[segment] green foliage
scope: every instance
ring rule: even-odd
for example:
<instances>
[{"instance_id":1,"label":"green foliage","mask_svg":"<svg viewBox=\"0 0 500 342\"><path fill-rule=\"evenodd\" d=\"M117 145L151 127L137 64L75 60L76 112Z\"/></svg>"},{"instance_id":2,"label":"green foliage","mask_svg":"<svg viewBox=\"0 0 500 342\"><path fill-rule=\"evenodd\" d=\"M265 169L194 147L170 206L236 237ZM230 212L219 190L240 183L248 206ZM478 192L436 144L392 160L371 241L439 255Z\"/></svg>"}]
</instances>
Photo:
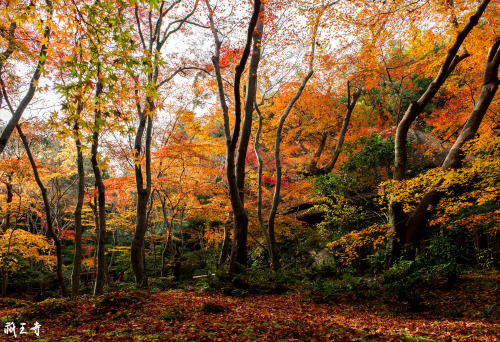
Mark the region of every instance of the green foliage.
<instances>
[{"instance_id":1,"label":"green foliage","mask_svg":"<svg viewBox=\"0 0 500 342\"><path fill-rule=\"evenodd\" d=\"M117 272L124 271L123 281L127 282L131 282L135 280L134 279L131 262L130 259L130 252L125 252L127 253L122 253L116 256L115 259L115 268Z\"/></svg>"},{"instance_id":2,"label":"green foliage","mask_svg":"<svg viewBox=\"0 0 500 342\"><path fill-rule=\"evenodd\" d=\"M216 250L210 249L204 250L198 250L186 252L181 256L181 279L190 279L197 273L206 274L211 272L212 274L216 266L218 259L218 255Z\"/></svg>"},{"instance_id":3,"label":"green foliage","mask_svg":"<svg viewBox=\"0 0 500 342\"><path fill-rule=\"evenodd\" d=\"M30 304L29 303L29 302L22 300L17 300L9 298L1 298L0 301L0 308L17 308L24 307Z\"/></svg>"},{"instance_id":4,"label":"green foliage","mask_svg":"<svg viewBox=\"0 0 500 342\"><path fill-rule=\"evenodd\" d=\"M463 260L464 251L455 245L449 238L443 237L437 237L428 241L429 245L425 248L425 253L416 256L415 260L406 260L402 258L393 264L391 268L384 273L385 282L384 286L389 293L396 293L401 301L407 301L411 309L418 309L420 304L422 290L432 285L434 281L444 278L447 289L457 282L461 273L465 269L464 258Z\"/></svg>"},{"instance_id":5,"label":"green foliage","mask_svg":"<svg viewBox=\"0 0 500 342\"><path fill-rule=\"evenodd\" d=\"M326 197L323 203L315 207L316 208L324 212L324 220L317 226L321 229L332 230L333 235L331 239L336 239L349 232L365 228L378 219L377 210L378 210L376 202L367 200L354 204L339 196L335 198Z\"/></svg>"},{"instance_id":6,"label":"green foliage","mask_svg":"<svg viewBox=\"0 0 500 342\"><path fill-rule=\"evenodd\" d=\"M331 198L337 195L346 197L358 193L374 190L380 181L389 178L392 173L392 167L394 159L394 137L383 138L380 134L373 134L368 137L362 137L352 142L346 142L344 145L344 152L348 159L342 164L337 172L322 175L316 178L314 184L314 188L317 193Z\"/></svg>"},{"instance_id":7,"label":"green foliage","mask_svg":"<svg viewBox=\"0 0 500 342\"><path fill-rule=\"evenodd\" d=\"M9 276L9 282L8 291L21 293L26 292L33 292L39 289L42 289L48 291L57 291L59 287L58 279L56 273L46 270L33 270L23 263L21 269L16 273ZM65 273L66 281L68 278Z\"/></svg>"},{"instance_id":8,"label":"green foliage","mask_svg":"<svg viewBox=\"0 0 500 342\"><path fill-rule=\"evenodd\" d=\"M201 277L197 278L196 285L202 291L211 291L224 292L224 290L231 286L229 277L225 271L219 269L211 272L200 274Z\"/></svg>"},{"instance_id":9,"label":"green foliage","mask_svg":"<svg viewBox=\"0 0 500 342\"><path fill-rule=\"evenodd\" d=\"M164 291L176 288L178 284L173 276L167 276L165 277L159 277L151 279L149 283L150 288L156 288L162 291Z\"/></svg>"},{"instance_id":10,"label":"green foliage","mask_svg":"<svg viewBox=\"0 0 500 342\"><path fill-rule=\"evenodd\" d=\"M332 301L343 293L343 289L340 283L336 282L331 282L324 278L318 278L304 283L304 290L306 298L307 298L316 303L326 303Z\"/></svg>"},{"instance_id":11,"label":"green foliage","mask_svg":"<svg viewBox=\"0 0 500 342\"><path fill-rule=\"evenodd\" d=\"M166 308L164 311L158 318L163 321L182 321L183 317L183 313L181 309L177 308Z\"/></svg>"},{"instance_id":12,"label":"green foliage","mask_svg":"<svg viewBox=\"0 0 500 342\"><path fill-rule=\"evenodd\" d=\"M494 267L495 263L495 259L494 254L495 252L494 248L487 248L480 250L477 254L478 266L484 268L490 268Z\"/></svg>"},{"instance_id":13,"label":"green foliage","mask_svg":"<svg viewBox=\"0 0 500 342\"><path fill-rule=\"evenodd\" d=\"M448 282L452 283L456 281L465 268L466 258L466 251L463 249L456 246L450 238L444 237L434 237L426 248L425 254L417 256L416 260L420 268L427 268L431 273L441 277L445 277Z\"/></svg>"},{"instance_id":14,"label":"green foliage","mask_svg":"<svg viewBox=\"0 0 500 342\"><path fill-rule=\"evenodd\" d=\"M321 303L327 303L341 298L347 298L350 300L365 298L373 298L379 295L380 291L379 280L375 277L361 276L357 275L356 271L352 270L350 272L346 272L340 277L321 277L312 278L303 282L302 287L307 297L314 302Z\"/></svg>"},{"instance_id":15,"label":"green foliage","mask_svg":"<svg viewBox=\"0 0 500 342\"><path fill-rule=\"evenodd\" d=\"M341 172L349 175L353 178L354 182L349 190L359 192L373 189L380 180L390 177L392 173L392 168L394 157L394 137L389 137L385 139L380 134L373 134L368 137L362 137L351 143L345 143L345 152L348 157L347 161L340 168Z\"/></svg>"}]
</instances>

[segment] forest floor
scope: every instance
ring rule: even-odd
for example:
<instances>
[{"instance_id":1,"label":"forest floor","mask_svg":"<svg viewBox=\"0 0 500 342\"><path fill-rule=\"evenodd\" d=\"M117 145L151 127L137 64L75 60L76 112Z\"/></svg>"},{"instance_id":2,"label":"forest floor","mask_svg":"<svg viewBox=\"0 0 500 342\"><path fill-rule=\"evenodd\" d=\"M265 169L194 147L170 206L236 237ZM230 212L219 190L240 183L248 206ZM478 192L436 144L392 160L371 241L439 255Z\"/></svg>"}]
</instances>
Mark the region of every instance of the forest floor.
<instances>
[{"instance_id":1,"label":"forest floor","mask_svg":"<svg viewBox=\"0 0 500 342\"><path fill-rule=\"evenodd\" d=\"M405 302L400 302L390 294L382 296L369 296L363 293L347 292L326 303L318 303L318 299L299 291L290 291L283 294L248 294L244 296L227 296L219 293L179 290L160 292L122 291L108 293L100 297L82 296L77 300L49 299L41 303L28 303L21 301L5 299L0 301L0 323L11 328L0 332L0 340L77 341L500 341L500 304L500 278L499 272L479 273L463 274L461 283L455 285L451 291L436 289L422 294L422 300L418 311L409 311ZM38 338L33 329L37 321L40 326ZM11 322L15 322L17 339L14 337ZM27 334L19 333L23 322Z\"/></svg>"}]
</instances>

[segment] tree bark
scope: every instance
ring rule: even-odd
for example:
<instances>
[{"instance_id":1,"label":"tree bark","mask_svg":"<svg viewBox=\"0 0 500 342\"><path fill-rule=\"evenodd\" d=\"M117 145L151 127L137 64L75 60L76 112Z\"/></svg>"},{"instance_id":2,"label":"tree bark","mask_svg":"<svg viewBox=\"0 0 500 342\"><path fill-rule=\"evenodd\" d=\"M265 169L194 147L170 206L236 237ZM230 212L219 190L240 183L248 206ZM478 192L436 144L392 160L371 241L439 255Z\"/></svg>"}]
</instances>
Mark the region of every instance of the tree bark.
<instances>
[{"instance_id":1,"label":"tree bark","mask_svg":"<svg viewBox=\"0 0 500 342\"><path fill-rule=\"evenodd\" d=\"M462 30L458 33L452 46L448 51L437 75L428 87L424 94L418 100L411 103L397 127L395 138L395 162L393 178L395 182L393 186L393 191L397 191L398 182L404 180L406 176L407 164L407 135L411 125L433 98L455 68L461 61L469 56L468 52L465 49L459 56L457 54L465 39L477 23L491 0L483 0L474 14L470 17L468 22ZM406 235L407 221L407 215L404 213L402 204L391 199L389 206L389 216L390 232L388 242L389 262L393 261L398 257L400 250L400 244Z\"/></svg>"},{"instance_id":2,"label":"tree bark","mask_svg":"<svg viewBox=\"0 0 500 342\"><path fill-rule=\"evenodd\" d=\"M278 247L276 241L274 231L271 237L268 224L264 222L262 209L262 182L263 162L262 158L260 154L260 135L262 128L262 124L263 118L261 112L256 102L255 107L257 112L259 116L258 126L255 138L254 148L258 163L258 182L257 189L258 187L257 200L257 211L259 223L262 232L265 238L268 251L270 259L271 266L275 271L281 267L280 260L280 255Z\"/></svg>"},{"instance_id":3,"label":"tree bark","mask_svg":"<svg viewBox=\"0 0 500 342\"><path fill-rule=\"evenodd\" d=\"M253 12L248 27L246 43L235 73L234 80L235 124L231 135L228 107L226 102L220 67L220 51L221 45L212 15L213 11L208 1L206 0L206 4L209 10L210 25L215 41L216 49L215 54L212 58L218 86L220 103L223 111L224 129L226 141L226 175L228 180L230 197L234 218L234 230L229 269L230 274L240 273L247 264L248 214L244 206L244 196L245 162L252 124L251 116L255 99L256 84L251 83L256 82L258 63L258 59L254 60L249 69L249 80L245 103L245 120L241 128L241 99L240 88L241 78L250 53L254 32L259 16L261 4L261 0L254 0ZM235 158L238 141L239 143L237 159L235 164Z\"/></svg>"},{"instance_id":4,"label":"tree bark","mask_svg":"<svg viewBox=\"0 0 500 342\"><path fill-rule=\"evenodd\" d=\"M47 42L41 44L41 49L38 58L38 62L33 75L29 84L28 90L15 111L12 111L12 117L5 127L0 137L0 153L2 153L6 146L11 134L18 124L24 112L31 101L34 95L46 61L48 52L48 46L51 30L49 23L44 29L43 34L43 38ZM0 73L3 66L4 61L11 55L14 50L15 43L13 42L14 38L14 32L17 26L15 23L11 23L9 34L11 36L7 50L2 55L0 59ZM45 0L47 5L48 21L52 22L53 5L51 0Z\"/></svg>"},{"instance_id":5,"label":"tree bark","mask_svg":"<svg viewBox=\"0 0 500 342\"><path fill-rule=\"evenodd\" d=\"M313 158L310 163L306 167L306 171L312 175L317 176L329 173L333 170L340 154L351 117L356 104L359 97L363 89L364 88L360 86L355 93L351 97L350 92L350 84L349 81L347 85L348 91L348 103L346 111L338 137L337 144L328 164L323 167L318 167L318 162L321 155L324 149L324 146L326 142L327 134L323 133L321 142Z\"/></svg>"},{"instance_id":6,"label":"tree bark","mask_svg":"<svg viewBox=\"0 0 500 342\"><path fill-rule=\"evenodd\" d=\"M223 225L224 231L224 235L222 244L221 248L221 252L219 257L218 266L219 267L226 263L228 256L229 247L230 239L230 227L233 226L233 220L232 213L228 213L226 220Z\"/></svg>"},{"instance_id":7,"label":"tree bark","mask_svg":"<svg viewBox=\"0 0 500 342\"><path fill-rule=\"evenodd\" d=\"M104 292L105 274L107 265L105 255L106 222L105 188L102 178L101 169L98 162L98 151L99 141L100 123L102 115L99 103L100 96L103 91L103 85L99 79L96 85L95 101L97 106L94 113L94 130L92 139L91 156L91 160L93 171L95 178L95 187L97 188L98 208L97 212L99 218L97 227L96 225L97 239L97 264L96 277L94 291L94 295L99 295ZM98 63L98 73L100 73L100 66Z\"/></svg>"},{"instance_id":8,"label":"tree bark","mask_svg":"<svg viewBox=\"0 0 500 342\"><path fill-rule=\"evenodd\" d=\"M85 174L83 160L83 154L81 148L81 142L79 136L79 125L78 120L83 107L80 103L77 108L77 117L75 120L74 125L75 143L77 154L78 184L77 204L74 212L75 224L75 252L73 262L73 267L71 285L71 297L75 298L79 294L80 284L80 279L82 259L82 211L84 199L84 190Z\"/></svg>"},{"instance_id":9,"label":"tree bark","mask_svg":"<svg viewBox=\"0 0 500 342\"><path fill-rule=\"evenodd\" d=\"M321 17L327 7L333 5L334 3L323 6L319 14L316 19L312 34L311 53L309 63L309 69L308 73L301 83L296 93L289 102L285 110L281 116L276 130L275 141L275 148L274 155L276 175L276 182L274 190L272 204L268 219L267 228L269 239L269 252L271 257L272 267L275 271L281 267L279 253L275 239L275 220L277 212L277 209L281 199L281 185L282 177L281 156L280 151L282 136L282 131L286 120L296 102L300 97L307 83L312 76L314 72L313 68L314 64L315 49L316 43L316 37Z\"/></svg>"},{"instance_id":10,"label":"tree bark","mask_svg":"<svg viewBox=\"0 0 500 342\"><path fill-rule=\"evenodd\" d=\"M59 283L61 290L62 296L67 297L67 291L62 269L63 265L62 256L62 249L61 242L58 237L53 228L51 217L51 212L50 203L47 195L47 191L40 178L37 167L30 149L29 144L26 137L23 133L20 125L16 126L19 136L20 136L28 156L34 175L37 184L41 192L45 210L46 216L47 227L49 234L53 240L54 244L56 248L56 271Z\"/></svg>"},{"instance_id":11,"label":"tree bark","mask_svg":"<svg viewBox=\"0 0 500 342\"><path fill-rule=\"evenodd\" d=\"M7 194L6 205L5 214L0 225L0 228L4 234L10 227L11 221L11 207L13 199L13 195L12 178L13 172L10 172L7 178L8 178L6 182L4 182L5 186L6 186Z\"/></svg>"},{"instance_id":12,"label":"tree bark","mask_svg":"<svg viewBox=\"0 0 500 342\"><path fill-rule=\"evenodd\" d=\"M136 220L134 236L131 245L131 261L136 283L141 287L147 287L148 283L145 270L145 259L144 240L148 224L148 214L147 210L149 199L151 195L151 146L153 119L156 108L154 101L154 97L160 86L170 81L182 68L177 69L172 75L159 82L161 60L162 48L170 36L180 29L194 13L198 4L197 0L194 5L192 10L181 19L171 21L163 31L164 20L180 1L175 1L166 8L164 0L157 8L157 16L153 14L152 8L149 12L149 41L145 38L139 14L139 8L136 2L135 7L135 16L137 28L144 55L148 60L143 63L146 67L147 82L144 109L141 107L137 88L135 92L135 98L138 116L140 120L134 143L134 154L136 189L137 195ZM145 169L146 185L144 186L141 161L142 141L146 128L144 153L145 159ZM133 79L138 80L138 75L132 75Z\"/></svg>"},{"instance_id":13,"label":"tree bark","mask_svg":"<svg viewBox=\"0 0 500 342\"><path fill-rule=\"evenodd\" d=\"M472 140L476 135L480 125L499 87L498 71L500 66L500 37L497 37L493 45L489 51L485 67L482 87L479 97L459 136L450 150L442 166L442 170L457 169L462 167L462 162L465 157L462 150L463 145L468 141ZM407 243L417 241L424 236L430 218L433 213L433 209L445 195L444 193L435 189L432 189L425 194L417 207L409 219L403 242Z\"/></svg>"},{"instance_id":14,"label":"tree bark","mask_svg":"<svg viewBox=\"0 0 500 342\"><path fill-rule=\"evenodd\" d=\"M135 174L137 195L136 222L134 235L131 246L131 261L136 283L141 287L148 287L148 282L145 270L145 256L144 244L145 234L147 230L147 208L151 191L151 151L152 117L155 108L151 99L147 100L148 105L144 111L140 113L141 117L139 127L137 131L134 148L135 170ZM143 178L141 161L140 161L142 146L142 140L146 128L145 161L146 184L145 188Z\"/></svg>"},{"instance_id":15,"label":"tree bark","mask_svg":"<svg viewBox=\"0 0 500 342\"><path fill-rule=\"evenodd\" d=\"M7 248L7 250L3 258L2 263L2 297L6 297L8 284L8 277L9 273L8 268L8 264L10 256L11 242L13 234L15 231L15 227L11 232L9 236Z\"/></svg>"}]
</instances>

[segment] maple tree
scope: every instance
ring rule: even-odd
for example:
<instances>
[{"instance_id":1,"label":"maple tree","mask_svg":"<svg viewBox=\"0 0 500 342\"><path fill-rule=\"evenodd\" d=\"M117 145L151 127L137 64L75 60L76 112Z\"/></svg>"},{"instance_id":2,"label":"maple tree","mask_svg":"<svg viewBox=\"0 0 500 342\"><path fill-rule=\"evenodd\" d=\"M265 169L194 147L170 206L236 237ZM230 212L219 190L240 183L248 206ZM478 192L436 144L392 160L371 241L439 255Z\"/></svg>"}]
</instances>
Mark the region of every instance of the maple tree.
<instances>
[{"instance_id":1,"label":"maple tree","mask_svg":"<svg viewBox=\"0 0 500 342\"><path fill-rule=\"evenodd\" d=\"M18 124L24 112L33 98L38 86L40 78L45 71L45 64L47 60L51 31L54 24L53 19L54 3L48 0L43 4L38 6L32 1L28 6L22 2L4 3L1 8L2 24L2 33L2 44L7 46L0 56L0 76L0 85L2 89L2 93L0 96L0 105L7 92L5 81L9 83L16 77L11 73L13 64L10 60L14 57L18 57L23 62L30 59L30 55L33 48L33 43L38 47L39 51L36 61L36 66L28 86L28 90L18 105L16 109L12 111L12 116L2 132L0 139L0 152L2 152L6 146L8 140ZM41 36L38 43L30 34ZM43 24L39 26L35 24L37 20L41 20ZM6 75L8 79L4 80Z\"/></svg>"},{"instance_id":2,"label":"maple tree","mask_svg":"<svg viewBox=\"0 0 500 342\"><path fill-rule=\"evenodd\" d=\"M79 324L53 332L56 338L65 334L101 339L146 339L145 334L171 334L172 339L335 339L370 338L377 340L425 337L444 341L450 333L467 340L476 329L487 338L495 335L495 297L490 290L457 286L459 276L469 284L485 275L478 268L494 268L500 256L498 170L499 107L498 89L500 5L491 1L330 1L314 0L284 1L110 0L38 1L7 1L0 5L0 115L7 118L0 140L0 265L3 295L29 295L37 286L56 289L45 272L56 275L63 295L71 271L71 296L76 301L54 300L14 312L29 315L54 313L55 322L42 321L52 329L71 317ZM456 298L468 304L460 321L441 323ZM150 289L195 288L204 292L104 292L128 289L132 284ZM403 306L421 313L408 313L414 325L408 329L386 312L400 312ZM333 300L346 304L328 311L324 306L301 301L326 302ZM182 266L180 277L168 263L176 254ZM54 92L54 107L35 104ZM255 305L272 309L274 317L251 310ZM161 305L181 306L185 310L162 311ZM484 271L487 281L497 281L495 271ZM124 327L128 322L144 329L145 333ZM234 319L238 310L249 322ZM68 311L68 317L57 316L56 310ZM480 293L480 304L469 301ZM95 294L80 301L79 294ZM234 296L206 293L211 290Z\"/></svg>"},{"instance_id":3,"label":"maple tree","mask_svg":"<svg viewBox=\"0 0 500 342\"><path fill-rule=\"evenodd\" d=\"M209 12L210 24L215 42L215 53L212 57L212 61L216 75L219 94L219 99L223 113L224 127L224 132L226 140L226 174L233 213L234 224L233 243L229 269L231 273L239 272L240 265L247 266L247 258L248 215L244 206L244 189L246 156L251 132L253 108L256 94L257 70L260 59L260 49L258 45L260 35L257 26L261 4L259 0L254 0L252 16L248 25L246 42L234 75L234 104L235 122L232 132L229 120L229 110L226 100L226 95L222 79L220 62L221 54L221 41L214 21L213 10L208 1L206 3ZM240 85L242 75L251 52L252 54L248 75L243 123L241 123L241 92ZM252 50L252 41L254 44Z\"/></svg>"},{"instance_id":4,"label":"maple tree","mask_svg":"<svg viewBox=\"0 0 500 342\"><path fill-rule=\"evenodd\" d=\"M459 56L457 53L466 37L478 22L484 11L489 3L489 1L483 1L463 29L458 34L453 44L449 50L441 66L438 74L434 80L429 86L426 91L418 100L412 103L398 125L395 137L395 161L394 180L399 181L404 180L407 166L406 137L410 126L429 102L430 102L441 86L459 63L469 55L466 49ZM394 245L396 243L395 236L406 242L410 241L402 235L406 233L406 219L400 203L392 202L390 206L390 210L391 228L395 233L390 242L393 256L398 254L398 247Z\"/></svg>"}]
</instances>

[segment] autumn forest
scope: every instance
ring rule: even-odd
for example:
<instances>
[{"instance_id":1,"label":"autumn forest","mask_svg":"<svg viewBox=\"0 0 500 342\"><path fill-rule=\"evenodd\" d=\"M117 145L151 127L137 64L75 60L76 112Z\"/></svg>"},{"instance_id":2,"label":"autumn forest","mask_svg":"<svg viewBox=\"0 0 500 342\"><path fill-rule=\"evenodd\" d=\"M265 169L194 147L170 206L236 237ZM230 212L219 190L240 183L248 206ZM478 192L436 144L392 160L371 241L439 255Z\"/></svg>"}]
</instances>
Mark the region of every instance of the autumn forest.
<instances>
[{"instance_id":1,"label":"autumn forest","mask_svg":"<svg viewBox=\"0 0 500 342\"><path fill-rule=\"evenodd\" d=\"M500 2L487 0L278 0L0 0L0 266L1 282L0 317L5 336L70 341L105 340L128 341L494 341L500 334L500 98L498 94L500 58Z\"/></svg>"}]
</instances>

